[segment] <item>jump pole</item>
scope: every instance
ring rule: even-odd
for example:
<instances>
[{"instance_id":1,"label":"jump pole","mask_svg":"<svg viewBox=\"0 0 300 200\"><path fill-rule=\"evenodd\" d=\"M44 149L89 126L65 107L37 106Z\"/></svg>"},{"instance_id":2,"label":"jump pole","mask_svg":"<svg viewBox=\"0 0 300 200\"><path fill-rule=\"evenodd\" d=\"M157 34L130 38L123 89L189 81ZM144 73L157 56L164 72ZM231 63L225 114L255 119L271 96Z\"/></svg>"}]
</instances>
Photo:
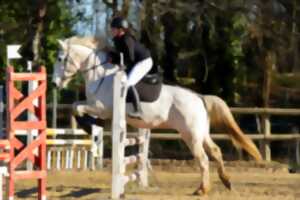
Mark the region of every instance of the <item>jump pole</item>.
<instances>
[{"instance_id":1,"label":"jump pole","mask_svg":"<svg viewBox=\"0 0 300 200\"><path fill-rule=\"evenodd\" d=\"M139 129L139 132L136 138L127 138L126 107L127 84L126 75L123 71L118 71L114 77L113 90L113 109L112 132L112 143L113 147L112 158L112 193L111 195L112 199L117 199L121 198L124 194L125 190L125 186L129 181L133 181L138 180L141 186L148 187L148 173L147 169L148 159L148 153L150 137L150 130L146 129ZM125 147L134 145L139 145L139 153L136 155L132 155L125 158ZM126 165L130 164L135 162L139 162L138 166L138 170L131 174L127 176L125 174L126 169Z\"/></svg>"}]
</instances>

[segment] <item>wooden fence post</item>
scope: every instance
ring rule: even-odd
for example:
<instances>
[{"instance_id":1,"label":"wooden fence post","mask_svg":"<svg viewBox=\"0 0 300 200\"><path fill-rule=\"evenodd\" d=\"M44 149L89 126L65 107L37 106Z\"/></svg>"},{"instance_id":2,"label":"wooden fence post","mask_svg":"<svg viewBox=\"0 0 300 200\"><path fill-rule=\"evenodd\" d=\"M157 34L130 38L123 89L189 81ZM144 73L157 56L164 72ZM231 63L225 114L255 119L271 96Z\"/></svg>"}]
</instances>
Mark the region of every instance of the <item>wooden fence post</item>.
<instances>
[{"instance_id":1,"label":"wooden fence post","mask_svg":"<svg viewBox=\"0 0 300 200\"><path fill-rule=\"evenodd\" d=\"M4 90L2 85L0 85L0 138L4 138L3 125L3 121L4 105Z\"/></svg>"},{"instance_id":2,"label":"wooden fence post","mask_svg":"<svg viewBox=\"0 0 300 200\"><path fill-rule=\"evenodd\" d=\"M267 139L270 135L271 137L271 131L270 116L268 115L263 115L262 118L262 125L263 133L265 138L263 142L263 152L265 160L269 162L272 160L271 157L271 152L270 141Z\"/></svg>"},{"instance_id":3,"label":"wooden fence post","mask_svg":"<svg viewBox=\"0 0 300 200\"><path fill-rule=\"evenodd\" d=\"M296 142L295 145L296 145L295 148L295 152L296 150L295 154L296 158L295 161L296 159L296 164L299 165L300 163L300 140L298 137L295 142ZM299 134L299 128L297 127L293 127L292 132L296 134Z\"/></svg>"},{"instance_id":4,"label":"wooden fence post","mask_svg":"<svg viewBox=\"0 0 300 200\"><path fill-rule=\"evenodd\" d=\"M55 87L53 90L52 88L53 100L52 115L52 128L56 128L57 126L57 90Z\"/></svg>"},{"instance_id":5,"label":"wooden fence post","mask_svg":"<svg viewBox=\"0 0 300 200\"><path fill-rule=\"evenodd\" d=\"M74 129L78 129L77 121L76 120L74 115L71 115L71 128Z\"/></svg>"}]
</instances>

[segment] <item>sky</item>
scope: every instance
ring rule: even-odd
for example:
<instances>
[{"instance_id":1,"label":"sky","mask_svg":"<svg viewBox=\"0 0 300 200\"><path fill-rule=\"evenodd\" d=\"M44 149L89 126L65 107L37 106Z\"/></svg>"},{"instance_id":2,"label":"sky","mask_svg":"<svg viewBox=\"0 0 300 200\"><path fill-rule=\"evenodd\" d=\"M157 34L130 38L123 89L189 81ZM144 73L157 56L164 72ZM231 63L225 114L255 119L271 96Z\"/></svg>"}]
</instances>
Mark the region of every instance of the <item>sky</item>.
<instances>
[{"instance_id":1,"label":"sky","mask_svg":"<svg viewBox=\"0 0 300 200\"><path fill-rule=\"evenodd\" d=\"M105 36L107 35L107 25L112 14L112 13L102 1L103 0L83 0L81 4L77 4L77 3L73 5L73 12L76 13L80 11L84 13L84 16L88 18L88 22L84 21L78 21L74 28L79 35L86 36L96 35ZM137 24L138 19L139 15L139 10L140 2L141 1L137 0L135 1L131 1L131 5L130 7L128 19L129 21L133 26L136 30L139 30L139 24ZM121 5L122 0L117 0L119 1L118 5Z\"/></svg>"},{"instance_id":2,"label":"sky","mask_svg":"<svg viewBox=\"0 0 300 200\"><path fill-rule=\"evenodd\" d=\"M107 12L106 5L100 0L84 0L86 1L82 1L82 3L78 4L77 3L73 5L73 12L76 13L79 11L84 13L84 16L89 20L85 21L79 21L76 23L74 28L76 32L80 35L85 36L98 35L105 36L106 34L106 24L107 14L109 14L109 12Z\"/></svg>"}]
</instances>

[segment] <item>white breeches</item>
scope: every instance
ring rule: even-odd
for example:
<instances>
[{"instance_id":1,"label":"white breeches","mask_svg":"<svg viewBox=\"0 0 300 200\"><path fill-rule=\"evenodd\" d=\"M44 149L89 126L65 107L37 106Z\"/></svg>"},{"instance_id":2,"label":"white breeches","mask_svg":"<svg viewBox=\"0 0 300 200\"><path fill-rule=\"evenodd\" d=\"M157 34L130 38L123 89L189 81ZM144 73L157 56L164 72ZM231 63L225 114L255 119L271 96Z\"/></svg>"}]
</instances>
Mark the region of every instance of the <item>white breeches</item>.
<instances>
[{"instance_id":1,"label":"white breeches","mask_svg":"<svg viewBox=\"0 0 300 200\"><path fill-rule=\"evenodd\" d=\"M151 69L153 65L153 61L151 57L149 58L147 58L137 63L136 64L129 73L128 78L128 86L132 86L139 82Z\"/></svg>"}]
</instances>

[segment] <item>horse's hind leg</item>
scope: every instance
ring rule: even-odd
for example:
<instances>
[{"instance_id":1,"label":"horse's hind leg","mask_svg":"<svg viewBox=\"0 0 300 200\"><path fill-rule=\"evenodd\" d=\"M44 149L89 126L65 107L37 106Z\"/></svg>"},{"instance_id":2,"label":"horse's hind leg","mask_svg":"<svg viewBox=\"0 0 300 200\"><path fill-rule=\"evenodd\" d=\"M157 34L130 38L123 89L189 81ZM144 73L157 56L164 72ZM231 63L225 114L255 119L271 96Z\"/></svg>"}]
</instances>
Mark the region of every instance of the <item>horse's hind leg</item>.
<instances>
[{"instance_id":1,"label":"horse's hind leg","mask_svg":"<svg viewBox=\"0 0 300 200\"><path fill-rule=\"evenodd\" d=\"M213 141L209 136L207 136L204 141L204 147L205 149L208 153L217 163L218 167L218 171L219 177L224 185L226 185L224 186L230 190L231 190L231 183L229 179L230 179L225 170L224 164L221 151L220 149Z\"/></svg>"},{"instance_id":2,"label":"horse's hind leg","mask_svg":"<svg viewBox=\"0 0 300 200\"><path fill-rule=\"evenodd\" d=\"M208 157L204 150L203 145L203 141L199 141L199 140L197 141L192 141L194 142L190 145L189 145L192 152L195 158L198 162L201 170L202 179L199 187L194 193L194 195L203 195L207 194L210 188L209 175L209 162Z\"/></svg>"}]
</instances>

